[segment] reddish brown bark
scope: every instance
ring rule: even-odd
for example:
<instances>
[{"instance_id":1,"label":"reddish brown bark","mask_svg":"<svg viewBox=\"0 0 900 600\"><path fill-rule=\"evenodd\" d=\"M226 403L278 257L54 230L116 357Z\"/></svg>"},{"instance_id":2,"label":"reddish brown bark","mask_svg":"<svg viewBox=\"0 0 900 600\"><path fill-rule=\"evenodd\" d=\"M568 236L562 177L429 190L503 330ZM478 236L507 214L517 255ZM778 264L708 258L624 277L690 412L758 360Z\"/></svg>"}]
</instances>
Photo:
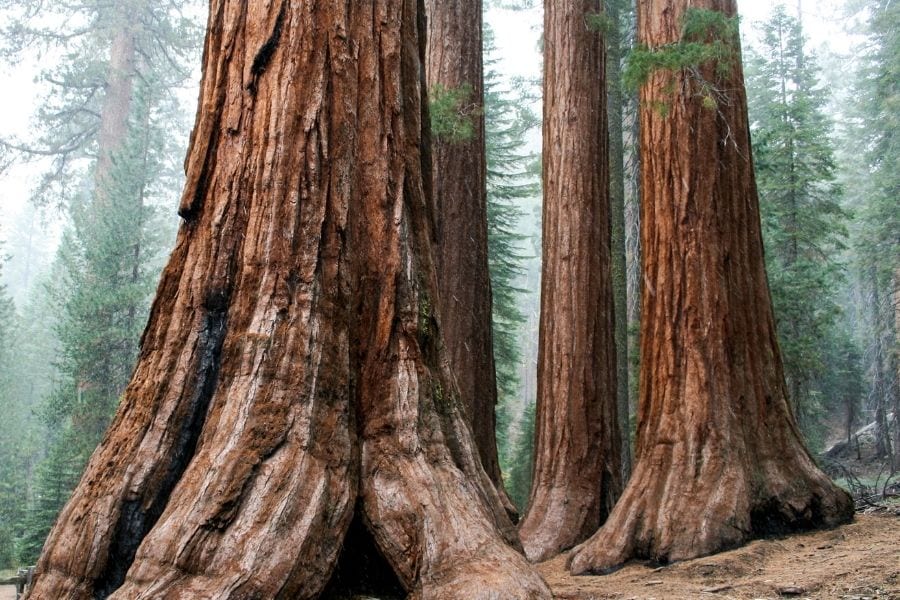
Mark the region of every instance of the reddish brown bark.
<instances>
[{"instance_id":1,"label":"reddish brown bark","mask_svg":"<svg viewBox=\"0 0 900 600\"><path fill-rule=\"evenodd\" d=\"M600 0L545 1L545 35L543 162L544 173L543 262L534 474L527 512L519 529L529 560L543 560L588 538L605 519L622 489L618 419L610 238L609 174L603 38L594 22L602 11Z\"/></svg>"},{"instance_id":2,"label":"reddish brown bark","mask_svg":"<svg viewBox=\"0 0 900 600\"><path fill-rule=\"evenodd\" d=\"M135 372L114 422L47 541L30 598L315 598L327 583L355 509L380 551L412 598L550 598L544 582L509 545L516 535L481 464L458 405L458 392L448 369L436 315L430 204L424 188L422 100L423 7L414 0L382 0L373 4L211 1L198 120L188 158L188 176L181 211L186 220L160 285Z\"/></svg>"},{"instance_id":3,"label":"reddish brown bark","mask_svg":"<svg viewBox=\"0 0 900 600\"><path fill-rule=\"evenodd\" d=\"M710 64L701 71L723 94L714 109L705 106L696 81L680 72L657 71L642 89L641 138L643 201L641 217L645 289L642 318L639 421L635 471L619 503L602 530L572 553L570 565L573 573L604 572L634 557L663 562L686 559L716 552L764 535L842 523L853 518L852 500L818 469L803 444L788 403L764 266L757 193L752 167L743 76L738 59L727 76L718 80ZM735 0L662 0L639 4L639 36L652 49L679 40L682 18L689 6L736 15Z\"/></svg>"},{"instance_id":4,"label":"reddish brown bark","mask_svg":"<svg viewBox=\"0 0 900 600\"><path fill-rule=\"evenodd\" d=\"M510 515L516 516L516 508L505 492L497 452L495 407L497 402L496 376L493 353L491 284L488 263L486 170L483 98L482 2L478 0L454 2L427 0L428 30L426 69L429 89L468 90L463 113L472 126L472 135L462 140L433 139L433 192L436 210L436 257L444 339L466 412L485 470L497 488Z\"/></svg>"}]
</instances>

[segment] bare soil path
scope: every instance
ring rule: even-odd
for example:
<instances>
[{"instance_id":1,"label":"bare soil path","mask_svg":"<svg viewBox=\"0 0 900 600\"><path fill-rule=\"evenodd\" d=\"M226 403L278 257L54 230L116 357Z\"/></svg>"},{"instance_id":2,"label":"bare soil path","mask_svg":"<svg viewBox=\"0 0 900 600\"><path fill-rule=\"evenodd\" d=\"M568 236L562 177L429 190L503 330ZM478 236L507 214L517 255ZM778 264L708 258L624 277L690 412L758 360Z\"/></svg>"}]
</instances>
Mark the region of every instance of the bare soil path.
<instances>
[{"instance_id":1,"label":"bare soil path","mask_svg":"<svg viewBox=\"0 0 900 600\"><path fill-rule=\"evenodd\" d=\"M565 556L542 564L539 568L559 600L589 600L612 599L630 600L727 599L772 599L788 597L818 599L865 600L900 600L900 518L896 515L881 516L859 515L853 523L834 530L797 535L781 539L759 540L737 550L656 569L634 563L611 575L603 577L571 577L565 569Z\"/></svg>"}]
</instances>

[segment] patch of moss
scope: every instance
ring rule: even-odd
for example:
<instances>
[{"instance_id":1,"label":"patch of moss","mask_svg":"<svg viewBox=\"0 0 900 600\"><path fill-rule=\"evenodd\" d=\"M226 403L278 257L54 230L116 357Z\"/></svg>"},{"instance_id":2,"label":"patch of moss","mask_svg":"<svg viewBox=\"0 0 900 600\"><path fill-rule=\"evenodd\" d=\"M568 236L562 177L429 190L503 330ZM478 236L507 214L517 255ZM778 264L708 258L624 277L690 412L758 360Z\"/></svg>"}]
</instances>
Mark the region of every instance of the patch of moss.
<instances>
[{"instance_id":1,"label":"patch of moss","mask_svg":"<svg viewBox=\"0 0 900 600\"><path fill-rule=\"evenodd\" d=\"M468 84L453 88L448 88L440 84L436 84L430 89L429 98L429 106L431 121L431 134L437 140L452 143L462 143L473 138L475 130L475 118L481 114L480 104L473 99L473 88Z\"/></svg>"},{"instance_id":2,"label":"patch of moss","mask_svg":"<svg viewBox=\"0 0 900 600\"><path fill-rule=\"evenodd\" d=\"M661 71L686 73L689 79L698 84L703 106L714 110L721 92L714 82L707 81L701 74L701 68L706 65L714 65L716 78L724 78L730 74L740 59L738 17L726 17L722 12L705 9L692 8L687 10L683 18L681 38L677 42L655 48L639 45L630 52L623 75L625 87L635 91L647 82L654 73Z\"/></svg>"}]
</instances>

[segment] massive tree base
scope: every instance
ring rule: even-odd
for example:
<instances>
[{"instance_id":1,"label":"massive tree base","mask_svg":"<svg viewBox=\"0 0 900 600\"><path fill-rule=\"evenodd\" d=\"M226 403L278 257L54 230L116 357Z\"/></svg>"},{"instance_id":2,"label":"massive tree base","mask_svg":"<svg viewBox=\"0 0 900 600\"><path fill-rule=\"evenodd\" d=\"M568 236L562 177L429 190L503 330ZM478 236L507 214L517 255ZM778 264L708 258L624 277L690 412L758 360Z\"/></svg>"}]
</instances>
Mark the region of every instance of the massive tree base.
<instances>
[{"instance_id":1,"label":"massive tree base","mask_svg":"<svg viewBox=\"0 0 900 600\"><path fill-rule=\"evenodd\" d=\"M574 575L605 574L615 570L631 559L641 559L663 564L695 558L734 548L754 539L819 528L831 528L853 520L853 505L851 499L841 491L808 460L792 469L780 464L700 467L699 476L695 471L696 466L685 461L674 466L670 448L659 446L654 458L638 468L619 503L607 522L591 539L574 549L569 558L569 568ZM692 482L683 487L676 482Z\"/></svg>"},{"instance_id":2,"label":"massive tree base","mask_svg":"<svg viewBox=\"0 0 900 600\"><path fill-rule=\"evenodd\" d=\"M163 275L132 380L111 427L49 537L40 560L30 599L311 599L321 595L340 557L371 551L371 544L344 543L354 515L404 590L418 599L550 599L546 584L516 549L516 533L484 468L459 404L459 394L441 342L437 290L431 255L433 218L427 190L429 159L423 155L422 6L415 0L386 0L368 3L211 1L198 122L192 137L178 244Z\"/></svg>"}]
</instances>

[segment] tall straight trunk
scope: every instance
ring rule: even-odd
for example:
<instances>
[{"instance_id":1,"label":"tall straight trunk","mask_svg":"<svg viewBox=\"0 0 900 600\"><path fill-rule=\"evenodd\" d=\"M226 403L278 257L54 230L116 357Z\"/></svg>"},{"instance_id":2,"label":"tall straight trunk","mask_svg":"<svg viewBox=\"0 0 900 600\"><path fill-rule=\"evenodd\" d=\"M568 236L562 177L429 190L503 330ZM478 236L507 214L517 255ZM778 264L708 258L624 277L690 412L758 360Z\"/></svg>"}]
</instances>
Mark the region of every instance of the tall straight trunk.
<instances>
[{"instance_id":1,"label":"tall straight trunk","mask_svg":"<svg viewBox=\"0 0 900 600\"><path fill-rule=\"evenodd\" d=\"M617 400L611 255L604 41L595 20L602 12L600 0L545 1L545 20L543 166L544 211L543 222L543 261L534 473L527 512L519 529L529 560L543 560L584 540L605 520L622 488Z\"/></svg>"},{"instance_id":2,"label":"tall straight trunk","mask_svg":"<svg viewBox=\"0 0 900 600\"><path fill-rule=\"evenodd\" d=\"M95 201L99 210L108 209L111 200L107 198L110 177L114 167L115 156L120 150L128 134L134 89L137 55L135 32L123 17L113 36L110 48L110 55L105 88L105 93L100 116L100 127L98 135L98 156L95 175Z\"/></svg>"},{"instance_id":3,"label":"tall straight trunk","mask_svg":"<svg viewBox=\"0 0 900 600\"><path fill-rule=\"evenodd\" d=\"M665 562L696 557L733 547L755 537L847 522L853 517L853 501L821 472L804 446L789 406L764 265L758 201L752 165L743 75L738 56L725 75L716 75L723 65L704 64L698 72L723 95L714 109L706 106L696 77L685 71L655 71L642 89L641 123L643 272L646 284L641 325L641 369L638 435L634 473L623 495L603 529L570 555L572 573L604 572L636 557ZM679 42L687 8L718 10L725 17L736 16L736 0L656 0L638 4L640 41L651 49Z\"/></svg>"},{"instance_id":4,"label":"tall straight trunk","mask_svg":"<svg viewBox=\"0 0 900 600\"><path fill-rule=\"evenodd\" d=\"M606 0L605 4L610 25L607 37L607 98L608 104L610 181L609 192L611 211L611 235L616 357L617 406L622 443L621 454L623 480L627 480L631 470L631 451L629 435L629 362L628 343L626 239L625 208L626 188L625 184L624 109L625 98L622 77L622 62L624 55L624 43L622 15L622 0Z\"/></svg>"},{"instance_id":5,"label":"tall straight trunk","mask_svg":"<svg viewBox=\"0 0 900 600\"><path fill-rule=\"evenodd\" d=\"M122 17L112 35L97 137L97 158L94 170L91 202L87 209L92 221L102 223L117 223L115 216L121 210L130 211L143 204L143 198L117 193L116 177L122 175L122 169L116 166L128 141L134 98L138 53L134 28ZM73 426L87 442L89 451L101 436L109 421L111 410L120 396L127 381L129 364L117 371L114 365L123 363L121 356L133 356L136 340L134 331L122 325L122 319L139 308L133 304L121 314L116 311L99 311L92 326L101 325L109 336L97 350L97 357L105 364L99 369L95 360L91 366L79 369L76 382L78 399L74 406L77 415L73 418ZM98 247L96 239L83 239L82 243L89 248L85 274L112 297L134 284L126 275L104 273L97 251L109 249ZM92 400L82 402L81 395L88 390L93 390ZM139 255L135 255L131 266L133 271L140 269ZM73 324L84 331L84 324ZM117 231L123 237L125 232ZM117 10L124 12L120 5Z\"/></svg>"},{"instance_id":6,"label":"tall straight trunk","mask_svg":"<svg viewBox=\"0 0 900 600\"><path fill-rule=\"evenodd\" d=\"M883 307L882 292L876 266L871 266L871 273L874 303L873 328L874 335L873 362L873 387L875 418L876 456L880 458L892 458L892 448L889 422L887 414L889 399L892 390L888 370L889 361L888 356L888 351L885 347L887 338L889 338L890 318Z\"/></svg>"},{"instance_id":7,"label":"tall straight trunk","mask_svg":"<svg viewBox=\"0 0 900 600\"><path fill-rule=\"evenodd\" d=\"M433 139L433 192L436 210L436 256L444 338L463 403L485 470L499 491L509 514L516 515L516 509L505 493L499 462L496 438L496 413L497 393L492 330L492 302L488 252L485 134L483 103L482 1L478 0L447 1L427 0L428 32L426 71L428 88L468 92L464 100L465 118L471 122L471 136L462 140Z\"/></svg>"},{"instance_id":8,"label":"tall straight trunk","mask_svg":"<svg viewBox=\"0 0 900 600\"><path fill-rule=\"evenodd\" d=\"M900 264L894 270L892 281L892 295L891 299L893 307L894 324L893 335L893 349L891 355L891 362L893 366L893 403L892 407L894 434L893 446L894 452L894 470L900 470Z\"/></svg>"},{"instance_id":9,"label":"tall straight trunk","mask_svg":"<svg viewBox=\"0 0 900 600\"><path fill-rule=\"evenodd\" d=\"M46 543L30 598L315 598L327 583L354 513L364 532L412 598L550 598L543 581L511 546L516 535L483 468L458 404L459 395L442 347L431 245L432 213L426 183L431 162L422 153L428 134L422 77L424 9L416 0L382 0L373 4L211 1L198 118L192 137L178 243L162 278L133 377L113 423Z\"/></svg>"},{"instance_id":10,"label":"tall straight trunk","mask_svg":"<svg viewBox=\"0 0 900 600\"><path fill-rule=\"evenodd\" d=\"M639 375L639 331L643 284L641 268L640 219L641 192L640 187L639 118L638 101L636 95L629 95L625 104L626 186L626 205L625 209L626 231L626 248L627 298L628 356L629 413L628 428L622 433L631 436L631 417L635 414ZM631 466L633 471L634 456L632 447Z\"/></svg>"}]
</instances>

